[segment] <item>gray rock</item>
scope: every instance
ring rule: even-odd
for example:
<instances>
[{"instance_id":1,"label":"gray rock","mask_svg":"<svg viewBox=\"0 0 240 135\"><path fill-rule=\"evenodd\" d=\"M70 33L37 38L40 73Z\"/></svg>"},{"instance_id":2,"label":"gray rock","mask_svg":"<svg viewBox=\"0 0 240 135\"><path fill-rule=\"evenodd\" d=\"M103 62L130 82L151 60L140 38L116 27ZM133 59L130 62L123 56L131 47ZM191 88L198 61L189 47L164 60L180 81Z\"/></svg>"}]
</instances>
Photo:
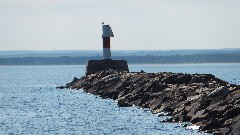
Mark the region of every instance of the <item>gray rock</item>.
<instances>
[{"instance_id":1,"label":"gray rock","mask_svg":"<svg viewBox=\"0 0 240 135\"><path fill-rule=\"evenodd\" d=\"M190 83L205 83L207 81L202 77L195 77L191 79Z\"/></svg>"},{"instance_id":2,"label":"gray rock","mask_svg":"<svg viewBox=\"0 0 240 135\"><path fill-rule=\"evenodd\" d=\"M227 134L234 135L239 135L240 133L240 121L237 121L237 122L231 125L230 129L230 133Z\"/></svg>"},{"instance_id":3,"label":"gray rock","mask_svg":"<svg viewBox=\"0 0 240 135\"><path fill-rule=\"evenodd\" d=\"M229 90L226 86L222 86L216 89L206 96L206 98L213 98L219 96L225 96L229 94Z\"/></svg>"},{"instance_id":4,"label":"gray rock","mask_svg":"<svg viewBox=\"0 0 240 135\"><path fill-rule=\"evenodd\" d=\"M200 94L198 95L187 97L187 100L190 101L196 100L202 97L203 95L204 94Z\"/></svg>"}]
</instances>

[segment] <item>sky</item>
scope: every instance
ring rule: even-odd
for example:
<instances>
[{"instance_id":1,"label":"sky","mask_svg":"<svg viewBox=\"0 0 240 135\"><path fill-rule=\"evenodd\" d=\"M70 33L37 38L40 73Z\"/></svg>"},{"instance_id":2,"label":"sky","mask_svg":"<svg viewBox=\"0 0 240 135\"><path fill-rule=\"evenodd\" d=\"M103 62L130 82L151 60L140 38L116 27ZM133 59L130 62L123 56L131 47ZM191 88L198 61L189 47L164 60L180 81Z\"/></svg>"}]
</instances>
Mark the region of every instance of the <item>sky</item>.
<instances>
[{"instance_id":1,"label":"sky","mask_svg":"<svg viewBox=\"0 0 240 135\"><path fill-rule=\"evenodd\" d=\"M102 21L111 26L115 37L111 38L111 49L116 50L161 50L184 49L210 49L233 48L240 48L240 0L0 0L0 51L7 50L102 50Z\"/></svg>"}]
</instances>

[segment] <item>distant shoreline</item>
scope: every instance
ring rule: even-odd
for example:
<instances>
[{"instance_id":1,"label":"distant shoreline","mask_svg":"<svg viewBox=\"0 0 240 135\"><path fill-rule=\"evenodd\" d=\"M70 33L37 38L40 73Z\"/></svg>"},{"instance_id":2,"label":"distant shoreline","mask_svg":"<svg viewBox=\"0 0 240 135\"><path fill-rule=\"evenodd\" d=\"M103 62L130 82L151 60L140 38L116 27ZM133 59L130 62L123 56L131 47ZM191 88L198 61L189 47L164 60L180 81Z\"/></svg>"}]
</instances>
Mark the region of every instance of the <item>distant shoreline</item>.
<instances>
[{"instance_id":1,"label":"distant shoreline","mask_svg":"<svg viewBox=\"0 0 240 135\"><path fill-rule=\"evenodd\" d=\"M138 63L140 64L136 63L130 63L127 65L188 65L203 64L213 64L211 65L218 64L240 64L240 62L235 62L229 63L231 62L226 63L228 62L224 63L216 63L212 62L214 63L156 63L148 64L150 63L143 64L145 63ZM0 64L0 66L86 66L86 64L33 64L17 65L12 64L10 65L4 64Z\"/></svg>"},{"instance_id":2,"label":"distant shoreline","mask_svg":"<svg viewBox=\"0 0 240 135\"><path fill-rule=\"evenodd\" d=\"M112 60L126 60L130 64L189 64L194 63L192 64L205 63L240 63L240 49L217 49L215 50L169 50L165 51L161 50L151 51L143 51L145 50L139 51L112 51ZM102 60L102 51L54 51L50 52L46 51L32 52L34 51L22 51L8 52L0 51L0 65L85 65L88 60Z\"/></svg>"}]
</instances>

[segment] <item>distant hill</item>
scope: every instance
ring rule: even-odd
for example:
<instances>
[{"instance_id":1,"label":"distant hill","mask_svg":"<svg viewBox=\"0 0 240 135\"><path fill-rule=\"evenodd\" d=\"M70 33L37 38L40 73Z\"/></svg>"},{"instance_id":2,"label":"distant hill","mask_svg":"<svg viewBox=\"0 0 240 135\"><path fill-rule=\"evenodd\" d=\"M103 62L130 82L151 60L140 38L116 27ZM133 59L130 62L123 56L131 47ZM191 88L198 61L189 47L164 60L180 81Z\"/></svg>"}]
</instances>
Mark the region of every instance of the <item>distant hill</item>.
<instances>
[{"instance_id":1,"label":"distant hill","mask_svg":"<svg viewBox=\"0 0 240 135\"><path fill-rule=\"evenodd\" d=\"M233 49L229 48L231 49L210 49L192 50L188 49L178 50L112 50L112 55L115 56L144 56L148 55L157 56L163 56L180 55L184 55L203 54L235 54L240 53L240 48L238 49ZM102 50L58 50L54 51L0 51L0 58L19 57L55 57L68 56L72 57L79 56L102 56Z\"/></svg>"},{"instance_id":2,"label":"distant hill","mask_svg":"<svg viewBox=\"0 0 240 135\"><path fill-rule=\"evenodd\" d=\"M112 59L123 59L127 60L131 64L146 64L177 63L240 63L240 49L218 49L216 50L158 50L133 50L135 51L126 50L112 51ZM77 51L71 50L66 50L62 51L0 51L0 65L65 65L86 64L87 60L94 59L102 59L102 51L98 50L90 51L81 50Z\"/></svg>"}]
</instances>

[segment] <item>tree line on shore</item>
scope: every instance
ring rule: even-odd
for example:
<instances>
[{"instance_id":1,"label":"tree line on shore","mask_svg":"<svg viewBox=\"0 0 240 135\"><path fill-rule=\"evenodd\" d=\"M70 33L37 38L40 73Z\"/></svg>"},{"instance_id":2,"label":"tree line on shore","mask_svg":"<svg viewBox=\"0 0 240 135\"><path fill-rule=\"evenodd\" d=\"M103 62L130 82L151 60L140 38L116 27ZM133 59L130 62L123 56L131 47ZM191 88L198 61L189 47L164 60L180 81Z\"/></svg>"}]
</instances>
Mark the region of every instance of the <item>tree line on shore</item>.
<instances>
[{"instance_id":1,"label":"tree line on shore","mask_svg":"<svg viewBox=\"0 0 240 135\"><path fill-rule=\"evenodd\" d=\"M240 63L240 53L230 54L222 54L218 53L220 54L203 54L183 55L159 56L150 55L142 56L138 56L134 55L130 56L113 56L112 59L115 60L127 60L129 64L168 64L189 63ZM96 56L78 56L70 57L72 56L51 57L18 57L4 58L0 58L0 65L71 65L86 64L88 60L100 60L103 58L102 57L98 55Z\"/></svg>"}]
</instances>

